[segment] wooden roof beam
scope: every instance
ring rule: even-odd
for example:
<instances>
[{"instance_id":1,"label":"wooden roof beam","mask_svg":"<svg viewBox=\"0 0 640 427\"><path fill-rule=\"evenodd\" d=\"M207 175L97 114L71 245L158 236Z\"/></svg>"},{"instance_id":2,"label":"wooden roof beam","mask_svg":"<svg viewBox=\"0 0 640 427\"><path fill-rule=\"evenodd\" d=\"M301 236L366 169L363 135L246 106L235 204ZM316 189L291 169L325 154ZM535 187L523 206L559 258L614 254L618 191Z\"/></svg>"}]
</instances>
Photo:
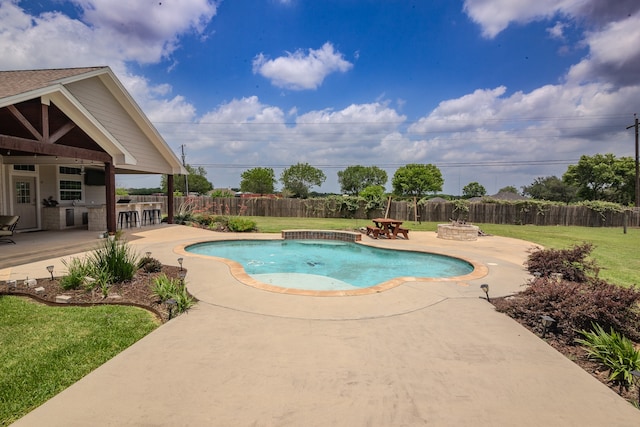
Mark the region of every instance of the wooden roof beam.
<instances>
[{"instance_id":1,"label":"wooden roof beam","mask_svg":"<svg viewBox=\"0 0 640 427\"><path fill-rule=\"evenodd\" d=\"M34 154L64 157L102 162L112 162L112 158L108 153L80 148L56 144L46 144L42 142L11 136L0 134L0 149L5 150L23 151Z\"/></svg>"},{"instance_id":2,"label":"wooden roof beam","mask_svg":"<svg viewBox=\"0 0 640 427\"><path fill-rule=\"evenodd\" d=\"M21 123L23 127L27 130L39 141L43 141L43 137L40 133L18 109L14 105L10 105L6 107L9 112Z\"/></svg>"}]
</instances>

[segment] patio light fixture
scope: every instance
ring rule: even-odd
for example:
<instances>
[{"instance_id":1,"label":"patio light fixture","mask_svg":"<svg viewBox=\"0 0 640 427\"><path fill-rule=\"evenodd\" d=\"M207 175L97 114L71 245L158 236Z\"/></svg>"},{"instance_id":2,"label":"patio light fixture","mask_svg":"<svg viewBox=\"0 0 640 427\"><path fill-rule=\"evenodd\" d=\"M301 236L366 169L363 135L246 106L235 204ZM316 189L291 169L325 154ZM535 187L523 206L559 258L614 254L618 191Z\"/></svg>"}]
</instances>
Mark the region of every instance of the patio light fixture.
<instances>
[{"instance_id":1,"label":"patio light fixture","mask_svg":"<svg viewBox=\"0 0 640 427\"><path fill-rule=\"evenodd\" d=\"M484 290L484 292L486 296L486 300L489 302L490 302L489 293L489 285L487 284L481 284L480 287L483 292Z\"/></svg>"},{"instance_id":2,"label":"patio light fixture","mask_svg":"<svg viewBox=\"0 0 640 427\"><path fill-rule=\"evenodd\" d=\"M545 338L547 332L554 322L557 322L553 318L547 315L543 315L541 316L541 320L543 327L542 339L543 338Z\"/></svg>"},{"instance_id":3,"label":"patio light fixture","mask_svg":"<svg viewBox=\"0 0 640 427\"><path fill-rule=\"evenodd\" d=\"M54 265L50 265L46 267L47 271L50 273L51 277L50 281L51 280L54 280L53 272L54 270Z\"/></svg>"},{"instance_id":4,"label":"patio light fixture","mask_svg":"<svg viewBox=\"0 0 640 427\"><path fill-rule=\"evenodd\" d=\"M180 271L184 270L183 269L183 267L182 267L184 259L181 257L180 256L177 260L180 266Z\"/></svg>"},{"instance_id":5,"label":"patio light fixture","mask_svg":"<svg viewBox=\"0 0 640 427\"><path fill-rule=\"evenodd\" d=\"M172 319L172 315L173 309L177 304L176 300L172 298L171 298L166 301L166 304L168 308L168 320L170 320Z\"/></svg>"}]
</instances>

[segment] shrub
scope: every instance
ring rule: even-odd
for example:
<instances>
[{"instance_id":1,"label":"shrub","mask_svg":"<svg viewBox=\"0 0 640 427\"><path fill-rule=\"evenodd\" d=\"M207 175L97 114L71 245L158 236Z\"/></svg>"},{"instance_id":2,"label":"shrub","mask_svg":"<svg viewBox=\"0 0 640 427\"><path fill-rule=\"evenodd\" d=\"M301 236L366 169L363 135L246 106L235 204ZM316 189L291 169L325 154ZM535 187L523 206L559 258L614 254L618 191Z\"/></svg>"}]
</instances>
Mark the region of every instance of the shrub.
<instances>
[{"instance_id":1,"label":"shrub","mask_svg":"<svg viewBox=\"0 0 640 427\"><path fill-rule=\"evenodd\" d=\"M168 278L165 274L163 274L154 279L154 285L152 290L153 294L157 296L162 303L163 303L170 299L174 299L176 302L176 313L182 313L186 311L195 304L196 300L189 294L179 279Z\"/></svg>"},{"instance_id":2,"label":"shrub","mask_svg":"<svg viewBox=\"0 0 640 427\"><path fill-rule=\"evenodd\" d=\"M64 290L75 289L79 289L84 285L85 277L93 275L94 269L91 263L90 264L86 258L72 258L69 263L68 261L63 259L62 262L68 271L68 274L64 276L60 279L60 285Z\"/></svg>"},{"instance_id":3,"label":"shrub","mask_svg":"<svg viewBox=\"0 0 640 427\"><path fill-rule=\"evenodd\" d=\"M580 333L584 338L575 340L580 344L586 347L589 358L596 360L603 364L610 371L609 380L620 386L620 393L623 387L628 390L629 386L633 384L633 375L630 373L635 370L640 370L640 352L634 346L632 341L617 332L612 328L608 334L599 324L592 324L592 331L581 330Z\"/></svg>"},{"instance_id":4,"label":"shrub","mask_svg":"<svg viewBox=\"0 0 640 427\"><path fill-rule=\"evenodd\" d=\"M584 243L575 245L567 249L536 249L532 250L525 264L528 271L533 274L537 272L543 277L550 277L554 273L562 274L562 278L569 281L581 283L588 281L592 274L596 278L599 270L594 260L587 259L593 249L593 245L589 243L585 242Z\"/></svg>"},{"instance_id":5,"label":"shrub","mask_svg":"<svg viewBox=\"0 0 640 427\"><path fill-rule=\"evenodd\" d=\"M145 257L141 258L138 264L138 268L143 269L147 273L160 272L162 269L162 263L158 260L156 258L144 256Z\"/></svg>"},{"instance_id":6,"label":"shrub","mask_svg":"<svg viewBox=\"0 0 640 427\"><path fill-rule=\"evenodd\" d=\"M178 288L181 287L179 280L170 278L164 274L162 274L154 279L154 284L152 290L153 294L163 303L174 296L178 292Z\"/></svg>"},{"instance_id":7,"label":"shrub","mask_svg":"<svg viewBox=\"0 0 640 427\"><path fill-rule=\"evenodd\" d=\"M176 302L176 310L179 314L185 312L195 304L195 298L191 297L184 286L179 286L176 293L172 296Z\"/></svg>"},{"instance_id":8,"label":"shrub","mask_svg":"<svg viewBox=\"0 0 640 427\"><path fill-rule=\"evenodd\" d=\"M114 239L104 239L103 244L90 255L89 262L93 264L96 270L105 270L109 275L109 282L112 283L124 282L132 279L137 269L137 257L130 248L125 241Z\"/></svg>"},{"instance_id":9,"label":"shrub","mask_svg":"<svg viewBox=\"0 0 640 427\"><path fill-rule=\"evenodd\" d=\"M230 217L227 224L229 231L236 232L242 232L255 231L257 228L256 222L248 218L240 217Z\"/></svg>"},{"instance_id":10,"label":"shrub","mask_svg":"<svg viewBox=\"0 0 640 427\"><path fill-rule=\"evenodd\" d=\"M604 327L616 329L633 340L640 340L640 314L637 306L640 301L640 292L632 288L625 289L603 281L592 281L585 283L558 281L547 278L541 278L531 282L528 288L514 297L495 302L497 310L521 321L535 331L541 331L540 315L548 315L557 320L553 333L564 338L568 343L573 344L579 330L589 329L591 324L596 323Z\"/></svg>"}]
</instances>

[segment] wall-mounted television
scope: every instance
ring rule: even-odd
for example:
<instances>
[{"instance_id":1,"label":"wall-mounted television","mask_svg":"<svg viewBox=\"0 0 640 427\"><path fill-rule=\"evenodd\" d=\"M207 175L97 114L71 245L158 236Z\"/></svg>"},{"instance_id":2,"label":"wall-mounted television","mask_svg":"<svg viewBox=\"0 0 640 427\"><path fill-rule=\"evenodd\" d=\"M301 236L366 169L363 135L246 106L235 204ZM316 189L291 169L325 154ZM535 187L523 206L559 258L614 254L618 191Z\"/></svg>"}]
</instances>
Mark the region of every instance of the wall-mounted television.
<instances>
[{"instance_id":1,"label":"wall-mounted television","mask_svg":"<svg viewBox=\"0 0 640 427\"><path fill-rule=\"evenodd\" d=\"M84 182L86 186L105 186L105 173L103 170L95 169L88 169L88 167L85 171Z\"/></svg>"}]
</instances>

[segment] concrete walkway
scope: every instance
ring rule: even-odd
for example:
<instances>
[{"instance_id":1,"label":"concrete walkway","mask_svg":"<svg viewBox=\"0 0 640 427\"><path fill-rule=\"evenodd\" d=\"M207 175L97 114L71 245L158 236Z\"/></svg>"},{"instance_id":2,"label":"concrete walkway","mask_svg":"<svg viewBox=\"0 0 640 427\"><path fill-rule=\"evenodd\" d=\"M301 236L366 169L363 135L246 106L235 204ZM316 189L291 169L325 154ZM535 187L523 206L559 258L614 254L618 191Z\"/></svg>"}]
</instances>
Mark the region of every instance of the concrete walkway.
<instances>
[{"instance_id":1,"label":"concrete walkway","mask_svg":"<svg viewBox=\"0 0 640 427\"><path fill-rule=\"evenodd\" d=\"M350 297L311 297L272 293L244 285L231 276L226 264L194 256L185 256L188 287L201 301L194 309L164 325L14 424L18 426L447 426L640 426L640 412L534 335L484 302L479 284L489 283L493 297L520 291L528 276L521 265L531 244L509 238L484 237L475 242L454 242L437 239L434 233L411 233L410 241L362 240L369 245L428 250L461 256L487 265L488 276L470 281L414 281L378 294ZM168 226L138 233L131 243L140 254L149 251L164 263L177 265L175 247L185 243L226 238L269 238L257 234L232 236L179 226ZM4 273L18 280L33 271L46 273L45 265L56 262L56 269L63 267L57 259L12 268Z\"/></svg>"}]
</instances>

